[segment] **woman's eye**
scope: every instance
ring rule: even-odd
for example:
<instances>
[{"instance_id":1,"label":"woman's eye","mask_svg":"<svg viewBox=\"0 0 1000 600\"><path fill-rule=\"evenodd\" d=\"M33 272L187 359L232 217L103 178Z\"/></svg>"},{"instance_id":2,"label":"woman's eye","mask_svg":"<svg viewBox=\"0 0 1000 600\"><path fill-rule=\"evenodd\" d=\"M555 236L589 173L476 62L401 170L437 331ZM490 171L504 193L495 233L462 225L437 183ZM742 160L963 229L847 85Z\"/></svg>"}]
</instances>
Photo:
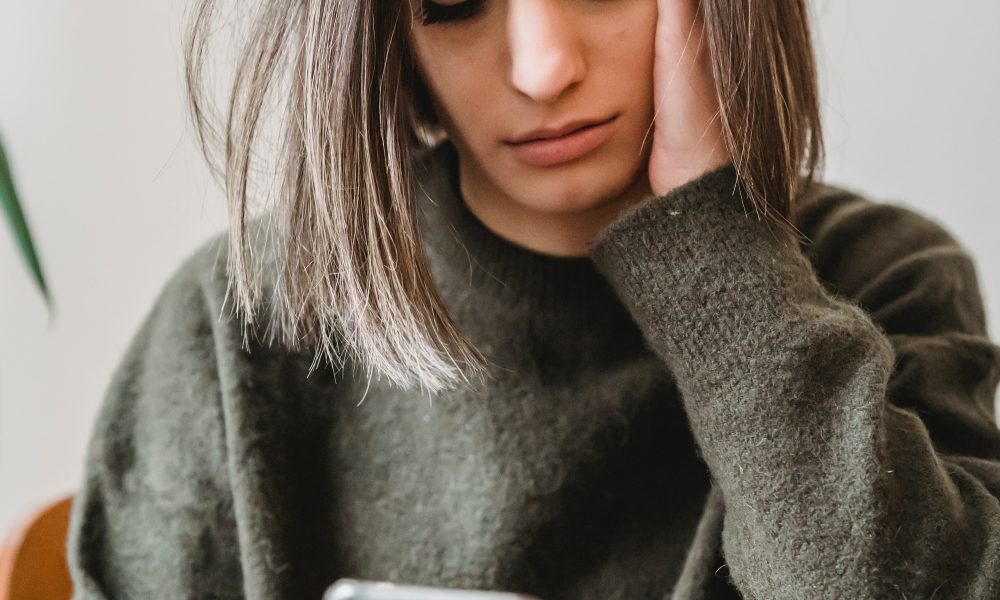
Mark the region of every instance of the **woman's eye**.
<instances>
[{"instance_id":1,"label":"woman's eye","mask_svg":"<svg viewBox=\"0 0 1000 600\"><path fill-rule=\"evenodd\" d=\"M486 0L466 0L457 4L444 5L428 0L421 0L421 8L418 15L422 23L426 25L464 20L474 17L484 8Z\"/></svg>"}]
</instances>

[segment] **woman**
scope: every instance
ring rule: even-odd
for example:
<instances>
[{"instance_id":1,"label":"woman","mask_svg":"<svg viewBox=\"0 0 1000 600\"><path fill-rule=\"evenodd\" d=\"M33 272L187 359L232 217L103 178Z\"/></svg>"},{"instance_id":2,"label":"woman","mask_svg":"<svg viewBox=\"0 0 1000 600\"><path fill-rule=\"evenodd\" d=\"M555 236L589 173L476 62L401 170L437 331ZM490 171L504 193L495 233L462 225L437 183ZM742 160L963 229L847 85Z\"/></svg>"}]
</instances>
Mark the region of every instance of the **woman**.
<instances>
[{"instance_id":1,"label":"woman","mask_svg":"<svg viewBox=\"0 0 1000 600\"><path fill-rule=\"evenodd\" d=\"M78 598L181 597L315 598L337 577L531 593L544 598L1000 598L1000 436L992 409L1000 371L1000 349L989 340L973 260L944 228L913 211L814 180L823 143L806 3L703 0L264 1L254 18L220 132L198 88L215 2L200 2L188 46L193 115L231 201L232 231L208 241L167 283L115 373L94 430L73 518L69 554ZM273 206L250 218L255 155L268 117L280 124L280 185ZM522 141L568 129L576 133L542 143Z\"/></svg>"}]
</instances>

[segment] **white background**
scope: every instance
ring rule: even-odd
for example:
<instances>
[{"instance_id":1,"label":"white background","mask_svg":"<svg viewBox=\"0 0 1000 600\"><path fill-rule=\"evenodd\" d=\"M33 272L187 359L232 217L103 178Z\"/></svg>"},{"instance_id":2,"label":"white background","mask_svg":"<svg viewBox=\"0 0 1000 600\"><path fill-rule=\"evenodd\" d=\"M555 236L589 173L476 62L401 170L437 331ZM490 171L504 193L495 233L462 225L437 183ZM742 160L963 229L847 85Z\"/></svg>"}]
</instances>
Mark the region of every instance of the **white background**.
<instances>
[{"instance_id":1,"label":"white background","mask_svg":"<svg viewBox=\"0 0 1000 600\"><path fill-rule=\"evenodd\" d=\"M197 152L184 110L180 42L184 1L142 2L119 0L96 2L6 0L0 7L0 128L11 155L21 194L57 306L53 321L21 264L7 228L0 226L0 534L35 505L75 489L82 475L82 455L103 391L129 340L166 279L195 247L225 226L224 204ZM995 181L1000 164L1000 4L994 0L966 0L962 2L826 0L813 4L828 153L826 180L859 189L876 199L907 204L948 227L976 260L993 340L1000 340L999 195Z\"/></svg>"}]
</instances>

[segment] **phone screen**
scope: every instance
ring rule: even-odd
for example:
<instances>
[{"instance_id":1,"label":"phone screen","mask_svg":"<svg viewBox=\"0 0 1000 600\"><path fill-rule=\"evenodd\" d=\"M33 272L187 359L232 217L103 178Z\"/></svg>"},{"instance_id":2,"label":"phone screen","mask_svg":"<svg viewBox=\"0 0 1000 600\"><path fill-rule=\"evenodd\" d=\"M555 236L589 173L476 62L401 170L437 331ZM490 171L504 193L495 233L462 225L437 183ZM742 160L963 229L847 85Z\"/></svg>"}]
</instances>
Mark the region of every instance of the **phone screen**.
<instances>
[{"instance_id":1,"label":"phone screen","mask_svg":"<svg viewBox=\"0 0 1000 600\"><path fill-rule=\"evenodd\" d=\"M323 600L542 600L536 596L506 592L484 591L394 584L388 582L368 581L346 578L335 581L325 592Z\"/></svg>"}]
</instances>

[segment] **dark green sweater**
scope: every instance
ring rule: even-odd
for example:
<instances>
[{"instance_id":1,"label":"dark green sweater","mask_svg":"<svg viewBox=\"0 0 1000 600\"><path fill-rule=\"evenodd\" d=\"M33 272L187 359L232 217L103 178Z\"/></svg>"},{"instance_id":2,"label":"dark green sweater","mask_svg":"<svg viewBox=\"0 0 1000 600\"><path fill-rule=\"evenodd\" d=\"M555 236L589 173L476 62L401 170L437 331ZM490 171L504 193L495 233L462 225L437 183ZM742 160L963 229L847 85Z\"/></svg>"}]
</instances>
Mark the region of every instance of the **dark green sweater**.
<instances>
[{"instance_id":1,"label":"dark green sweater","mask_svg":"<svg viewBox=\"0 0 1000 600\"><path fill-rule=\"evenodd\" d=\"M69 554L77 598L316 598L337 577L533 593L547 600L576 599L823 598L1000 599L1000 435L993 410L1000 369L1000 348L989 340L974 261L943 227L903 206L877 202L845 188L819 183L802 198L798 226L812 241L802 244L745 212L731 164L627 210L603 231L591 257L562 258L531 252L492 233L467 210L459 195L454 147L446 141L422 157L424 242L435 280L456 322L491 360L505 367L483 388L428 398L363 378L360 369L307 371L314 356L256 343L245 350L227 298L224 233L202 246L166 284L116 369L96 422L72 519Z\"/></svg>"}]
</instances>

